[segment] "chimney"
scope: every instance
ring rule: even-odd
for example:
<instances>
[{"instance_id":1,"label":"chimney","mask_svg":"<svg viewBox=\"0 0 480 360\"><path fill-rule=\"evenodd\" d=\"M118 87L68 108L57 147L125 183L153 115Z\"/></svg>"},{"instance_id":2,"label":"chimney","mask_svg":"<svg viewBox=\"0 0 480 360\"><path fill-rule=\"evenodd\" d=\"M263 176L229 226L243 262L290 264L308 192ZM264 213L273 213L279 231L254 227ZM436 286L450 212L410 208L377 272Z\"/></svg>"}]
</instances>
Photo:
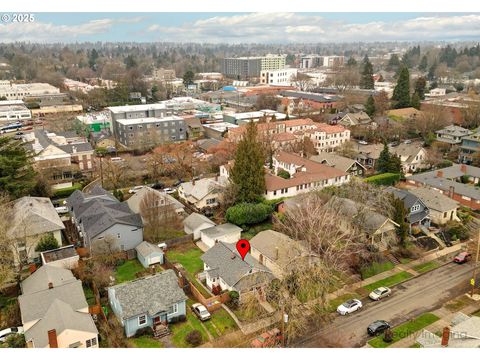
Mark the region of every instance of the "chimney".
<instances>
[{"instance_id":1,"label":"chimney","mask_svg":"<svg viewBox=\"0 0 480 360\"><path fill-rule=\"evenodd\" d=\"M277 247L275 247L275 260L278 260L279 258L279 248Z\"/></svg>"},{"instance_id":2,"label":"chimney","mask_svg":"<svg viewBox=\"0 0 480 360\"><path fill-rule=\"evenodd\" d=\"M232 252L231 257L231 258L233 261L236 257L235 253Z\"/></svg>"},{"instance_id":3,"label":"chimney","mask_svg":"<svg viewBox=\"0 0 480 360\"><path fill-rule=\"evenodd\" d=\"M443 330L441 343L442 347L447 347L448 345L450 335L450 331L449 327L444 327Z\"/></svg>"},{"instance_id":4,"label":"chimney","mask_svg":"<svg viewBox=\"0 0 480 360\"><path fill-rule=\"evenodd\" d=\"M466 174L467 170L466 164L461 164L460 170L465 174Z\"/></svg>"},{"instance_id":5,"label":"chimney","mask_svg":"<svg viewBox=\"0 0 480 360\"><path fill-rule=\"evenodd\" d=\"M54 283L50 282L48 284L48 289L53 289L53 284Z\"/></svg>"},{"instance_id":6,"label":"chimney","mask_svg":"<svg viewBox=\"0 0 480 360\"><path fill-rule=\"evenodd\" d=\"M76 146L72 146L72 152L75 153L77 152L77 150Z\"/></svg>"},{"instance_id":7,"label":"chimney","mask_svg":"<svg viewBox=\"0 0 480 360\"><path fill-rule=\"evenodd\" d=\"M436 177L443 178L443 171L439 170L438 172L437 170Z\"/></svg>"},{"instance_id":8,"label":"chimney","mask_svg":"<svg viewBox=\"0 0 480 360\"><path fill-rule=\"evenodd\" d=\"M56 329L52 329L48 331L48 337L49 347L52 348L58 348L58 344L57 339Z\"/></svg>"}]
</instances>

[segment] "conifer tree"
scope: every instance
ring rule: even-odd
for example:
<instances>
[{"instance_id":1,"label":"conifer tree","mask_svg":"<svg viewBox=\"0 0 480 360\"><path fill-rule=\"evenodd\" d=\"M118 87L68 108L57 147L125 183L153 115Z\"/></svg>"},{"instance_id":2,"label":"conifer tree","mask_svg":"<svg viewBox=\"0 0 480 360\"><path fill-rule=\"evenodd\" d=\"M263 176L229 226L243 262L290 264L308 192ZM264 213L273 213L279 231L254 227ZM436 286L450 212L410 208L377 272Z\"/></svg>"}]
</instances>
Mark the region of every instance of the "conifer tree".
<instances>
[{"instance_id":1,"label":"conifer tree","mask_svg":"<svg viewBox=\"0 0 480 360\"><path fill-rule=\"evenodd\" d=\"M361 75L360 88L367 89L374 89L373 68L373 66L369 60L368 56L366 54L365 56L362 63L363 67Z\"/></svg>"},{"instance_id":2,"label":"conifer tree","mask_svg":"<svg viewBox=\"0 0 480 360\"><path fill-rule=\"evenodd\" d=\"M371 118L375 113L376 109L375 107L375 103L374 99L372 95L370 95L367 100L367 101L365 105L365 111Z\"/></svg>"},{"instance_id":3,"label":"conifer tree","mask_svg":"<svg viewBox=\"0 0 480 360\"><path fill-rule=\"evenodd\" d=\"M258 140L257 135L257 126L253 121L246 125L246 132L238 144L233 168L231 172L231 180L235 187L237 195L236 202L238 203L243 202L252 203L260 200L265 191L265 182L264 171L265 155L262 146Z\"/></svg>"},{"instance_id":4,"label":"conifer tree","mask_svg":"<svg viewBox=\"0 0 480 360\"><path fill-rule=\"evenodd\" d=\"M392 99L396 101L395 108L405 108L410 106L410 84L409 73L408 68L404 66L400 71L396 86L395 86L393 94Z\"/></svg>"}]
</instances>

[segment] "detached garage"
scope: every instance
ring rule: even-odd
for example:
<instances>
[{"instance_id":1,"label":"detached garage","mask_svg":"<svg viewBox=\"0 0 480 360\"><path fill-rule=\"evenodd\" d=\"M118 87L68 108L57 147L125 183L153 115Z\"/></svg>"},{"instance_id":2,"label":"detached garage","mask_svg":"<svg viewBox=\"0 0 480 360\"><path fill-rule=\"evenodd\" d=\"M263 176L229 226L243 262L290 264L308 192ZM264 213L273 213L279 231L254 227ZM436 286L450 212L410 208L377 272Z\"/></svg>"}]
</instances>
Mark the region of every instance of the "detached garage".
<instances>
[{"instance_id":1,"label":"detached garage","mask_svg":"<svg viewBox=\"0 0 480 360\"><path fill-rule=\"evenodd\" d=\"M159 264L164 264L164 254L162 250L157 246L145 241L144 241L135 248L137 253L137 257L141 264L146 268L152 265Z\"/></svg>"}]
</instances>

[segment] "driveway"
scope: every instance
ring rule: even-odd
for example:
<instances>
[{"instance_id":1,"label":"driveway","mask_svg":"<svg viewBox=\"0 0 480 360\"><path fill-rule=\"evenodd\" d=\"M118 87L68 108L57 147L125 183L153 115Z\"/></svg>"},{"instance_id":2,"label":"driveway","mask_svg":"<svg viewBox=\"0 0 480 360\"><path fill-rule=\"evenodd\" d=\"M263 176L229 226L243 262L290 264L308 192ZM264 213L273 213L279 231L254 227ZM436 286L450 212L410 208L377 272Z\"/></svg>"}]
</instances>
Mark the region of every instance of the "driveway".
<instances>
[{"instance_id":1,"label":"driveway","mask_svg":"<svg viewBox=\"0 0 480 360\"><path fill-rule=\"evenodd\" d=\"M333 322L322 329L305 336L302 340L292 346L299 347L363 347L368 340L366 329L369 324L376 320L385 320L395 326L423 313L428 312L440 307L449 300L468 291L473 267L473 262L461 265L451 263L401 284L392 288L392 295L388 298L384 299L379 302L374 302L369 299L364 299L364 307L359 312L344 316L336 315Z\"/></svg>"}]
</instances>

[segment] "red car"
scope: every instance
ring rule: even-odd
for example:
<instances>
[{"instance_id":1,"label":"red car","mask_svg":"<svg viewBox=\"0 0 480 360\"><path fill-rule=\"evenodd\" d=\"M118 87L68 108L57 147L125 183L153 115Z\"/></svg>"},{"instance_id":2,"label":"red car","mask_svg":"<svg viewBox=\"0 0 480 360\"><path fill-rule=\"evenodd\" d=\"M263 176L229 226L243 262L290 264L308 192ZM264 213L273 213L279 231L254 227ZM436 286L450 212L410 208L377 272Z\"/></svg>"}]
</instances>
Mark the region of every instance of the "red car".
<instances>
[{"instance_id":1,"label":"red car","mask_svg":"<svg viewBox=\"0 0 480 360\"><path fill-rule=\"evenodd\" d=\"M456 263L461 264L466 263L469 259L470 261L471 256L472 255L467 252L462 252L455 256L455 257L453 261Z\"/></svg>"},{"instance_id":2,"label":"red car","mask_svg":"<svg viewBox=\"0 0 480 360\"><path fill-rule=\"evenodd\" d=\"M256 339L251 342L251 346L254 348L266 348L277 347L281 344L282 338L280 330L276 328L273 329L259 335Z\"/></svg>"}]
</instances>

